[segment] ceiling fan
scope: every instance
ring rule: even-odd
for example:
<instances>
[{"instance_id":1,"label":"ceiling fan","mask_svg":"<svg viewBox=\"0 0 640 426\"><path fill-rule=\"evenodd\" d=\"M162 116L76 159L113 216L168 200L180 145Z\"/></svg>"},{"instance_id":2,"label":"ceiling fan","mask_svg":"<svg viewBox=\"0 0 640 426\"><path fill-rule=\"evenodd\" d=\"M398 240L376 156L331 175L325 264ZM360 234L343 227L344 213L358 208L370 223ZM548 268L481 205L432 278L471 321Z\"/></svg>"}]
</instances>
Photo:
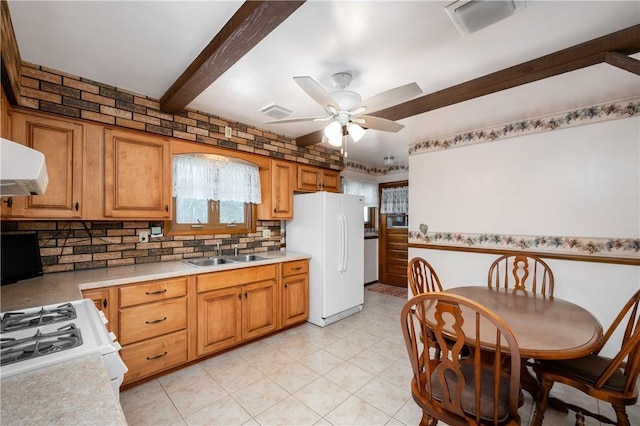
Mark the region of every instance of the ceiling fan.
<instances>
[{"instance_id":1,"label":"ceiling fan","mask_svg":"<svg viewBox=\"0 0 640 426\"><path fill-rule=\"evenodd\" d=\"M362 101L360 94L346 89L352 81L352 75L348 72L340 72L331 76L331 81L336 90L330 93L312 78L308 76L293 77L296 82L306 93L323 107L328 115L322 116L296 118L268 121L267 124L277 124L310 121L331 121L324 129L324 135L330 144L338 147L342 146L345 135L349 135L354 142L358 142L364 135L366 129L371 129L390 132L397 132L402 129L403 125L390 120L365 114L381 110L421 94L423 92L415 82L386 91Z\"/></svg>"}]
</instances>

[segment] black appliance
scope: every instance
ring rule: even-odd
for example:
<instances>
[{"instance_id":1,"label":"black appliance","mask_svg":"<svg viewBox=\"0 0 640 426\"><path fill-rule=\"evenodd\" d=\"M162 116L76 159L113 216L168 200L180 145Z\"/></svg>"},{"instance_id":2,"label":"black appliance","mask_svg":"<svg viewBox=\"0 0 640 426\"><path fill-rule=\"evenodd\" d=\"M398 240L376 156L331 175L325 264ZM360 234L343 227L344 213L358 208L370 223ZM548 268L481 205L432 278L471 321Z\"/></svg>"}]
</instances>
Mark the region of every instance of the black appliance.
<instances>
[{"instance_id":1,"label":"black appliance","mask_svg":"<svg viewBox=\"0 0 640 426\"><path fill-rule=\"evenodd\" d=\"M0 254L1 260L0 269L1 280L0 285L10 284L25 279L40 276L43 274L42 264L38 240L36 233L22 233L20 234L4 234L0 235Z\"/></svg>"}]
</instances>

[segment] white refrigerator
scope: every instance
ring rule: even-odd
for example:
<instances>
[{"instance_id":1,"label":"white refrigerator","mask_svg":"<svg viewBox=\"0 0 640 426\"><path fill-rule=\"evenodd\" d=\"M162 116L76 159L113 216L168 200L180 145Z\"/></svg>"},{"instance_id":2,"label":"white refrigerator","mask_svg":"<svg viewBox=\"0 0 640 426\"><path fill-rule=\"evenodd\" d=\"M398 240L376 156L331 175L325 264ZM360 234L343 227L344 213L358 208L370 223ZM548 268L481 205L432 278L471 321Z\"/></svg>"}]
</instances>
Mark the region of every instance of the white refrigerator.
<instances>
[{"instance_id":1,"label":"white refrigerator","mask_svg":"<svg viewBox=\"0 0 640 426\"><path fill-rule=\"evenodd\" d=\"M319 326L325 326L362 310L364 299L364 204L361 196L322 192L294 195L294 219L286 223L286 249L310 254L309 273L309 317L308 321Z\"/></svg>"}]
</instances>

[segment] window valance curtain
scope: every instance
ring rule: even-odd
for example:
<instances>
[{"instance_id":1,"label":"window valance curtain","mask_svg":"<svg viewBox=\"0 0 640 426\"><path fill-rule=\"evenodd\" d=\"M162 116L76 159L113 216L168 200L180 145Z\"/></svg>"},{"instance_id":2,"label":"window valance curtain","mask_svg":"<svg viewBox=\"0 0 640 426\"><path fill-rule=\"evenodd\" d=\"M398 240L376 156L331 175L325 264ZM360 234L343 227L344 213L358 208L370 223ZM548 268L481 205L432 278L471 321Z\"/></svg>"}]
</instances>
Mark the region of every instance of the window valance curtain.
<instances>
[{"instance_id":1,"label":"window valance curtain","mask_svg":"<svg viewBox=\"0 0 640 426\"><path fill-rule=\"evenodd\" d=\"M403 187L382 189L381 200L381 214L408 214L408 186Z\"/></svg>"},{"instance_id":2,"label":"window valance curtain","mask_svg":"<svg viewBox=\"0 0 640 426\"><path fill-rule=\"evenodd\" d=\"M364 200L364 206L369 207L378 207L378 187L377 183L342 178L342 193L363 196Z\"/></svg>"},{"instance_id":3,"label":"window valance curtain","mask_svg":"<svg viewBox=\"0 0 640 426\"><path fill-rule=\"evenodd\" d=\"M259 173L259 167L250 163L215 155L203 154L182 154L173 156L173 195L182 198L201 200L210 200L231 201L257 204L261 203L261 197Z\"/></svg>"}]
</instances>

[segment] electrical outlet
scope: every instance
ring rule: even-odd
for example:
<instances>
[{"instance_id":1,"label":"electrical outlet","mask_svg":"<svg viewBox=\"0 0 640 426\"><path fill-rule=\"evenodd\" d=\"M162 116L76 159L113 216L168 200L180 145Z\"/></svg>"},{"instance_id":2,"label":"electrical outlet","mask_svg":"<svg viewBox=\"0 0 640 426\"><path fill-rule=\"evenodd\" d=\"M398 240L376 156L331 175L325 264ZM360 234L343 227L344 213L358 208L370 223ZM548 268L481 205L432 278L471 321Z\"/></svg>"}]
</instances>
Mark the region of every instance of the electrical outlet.
<instances>
[{"instance_id":1,"label":"electrical outlet","mask_svg":"<svg viewBox=\"0 0 640 426\"><path fill-rule=\"evenodd\" d=\"M149 242L149 231L145 230L144 231L140 231L139 236L139 242L141 243L145 243Z\"/></svg>"},{"instance_id":2,"label":"electrical outlet","mask_svg":"<svg viewBox=\"0 0 640 426\"><path fill-rule=\"evenodd\" d=\"M230 138L231 137L231 133L232 129L231 127L225 127L225 136L226 138Z\"/></svg>"},{"instance_id":3,"label":"electrical outlet","mask_svg":"<svg viewBox=\"0 0 640 426\"><path fill-rule=\"evenodd\" d=\"M265 238L270 238L271 236L271 230L269 229L264 229L262 232L262 237Z\"/></svg>"}]
</instances>

